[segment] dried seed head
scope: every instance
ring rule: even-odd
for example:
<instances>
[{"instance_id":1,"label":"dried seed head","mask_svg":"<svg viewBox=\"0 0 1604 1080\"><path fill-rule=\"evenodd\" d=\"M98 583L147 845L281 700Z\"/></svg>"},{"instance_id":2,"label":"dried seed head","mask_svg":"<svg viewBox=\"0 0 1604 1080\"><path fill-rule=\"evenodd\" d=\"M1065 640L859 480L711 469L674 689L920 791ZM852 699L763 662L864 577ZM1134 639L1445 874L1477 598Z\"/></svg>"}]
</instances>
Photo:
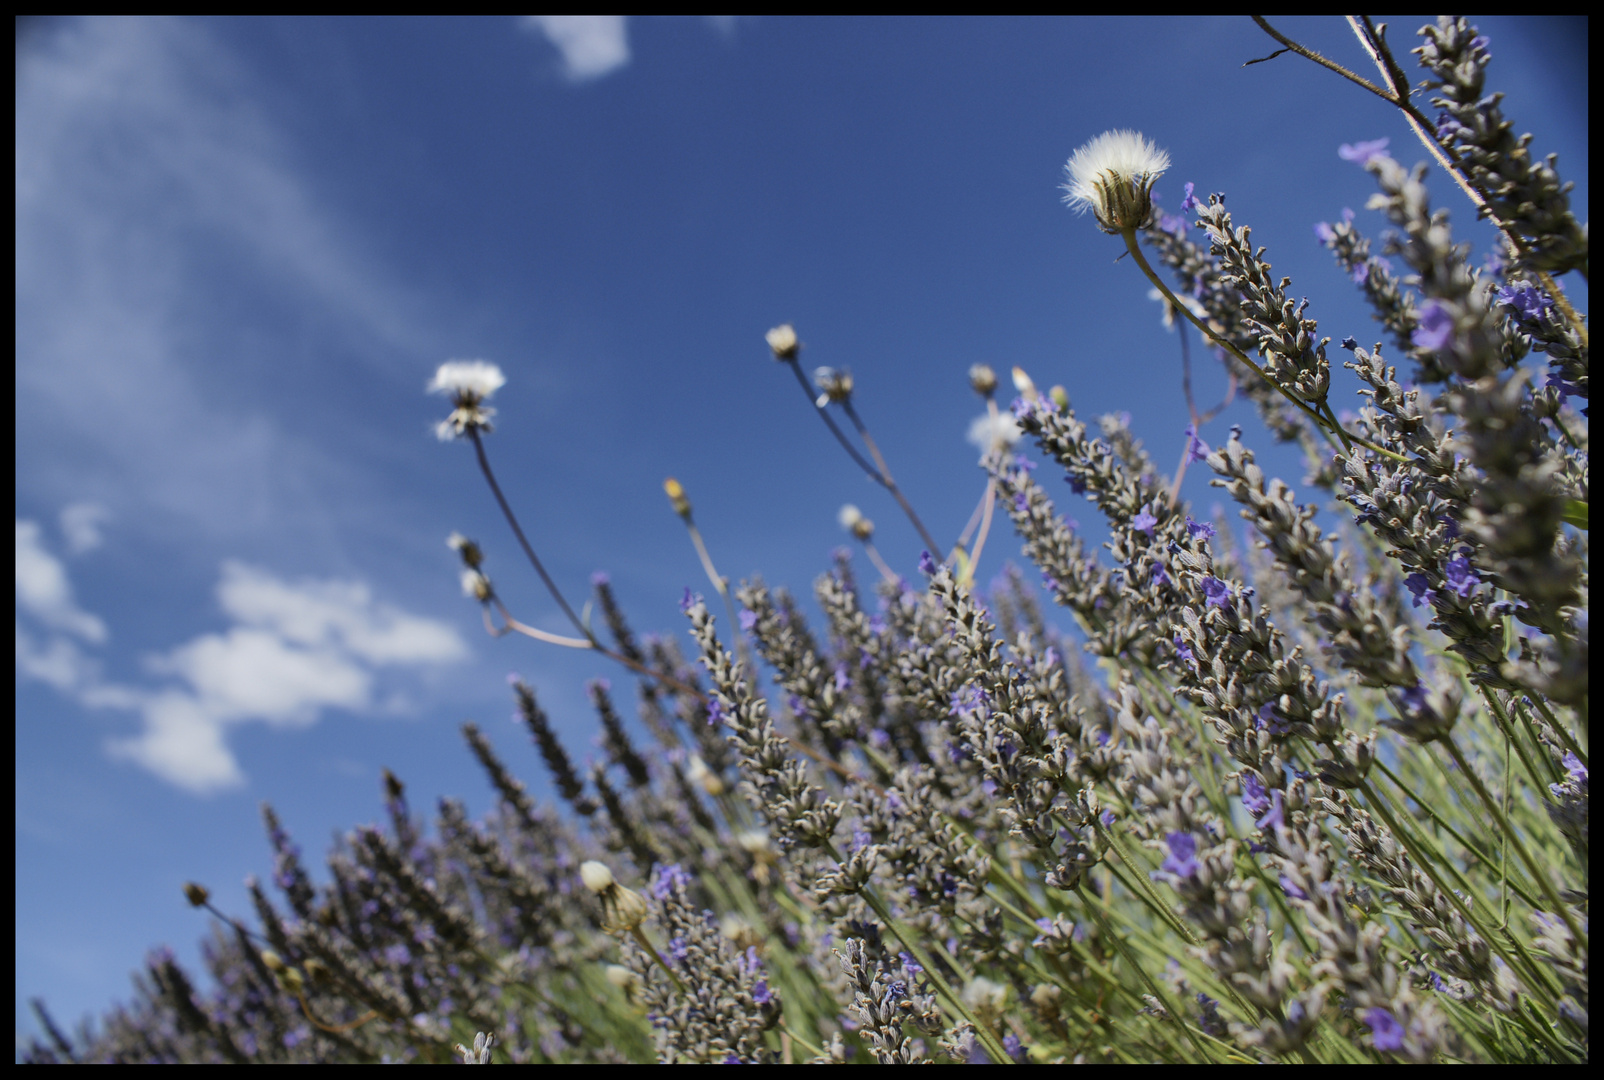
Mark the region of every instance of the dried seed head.
<instances>
[{"instance_id":1,"label":"dried seed head","mask_svg":"<svg viewBox=\"0 0 1604 1080\"><path fill-rule=\"evenodd\" d=\"M982 363L978 363L971 366L968 373L970 382L973 389L982 396L988 398L994 393L998 383L997 377L994 370L988 365Z\"/></svg>"},{"instance_id":2,"label":"dried seed head","mask_svg":"<svg viewBox=\"0 0 1604 1080\"><path fill-rule=\"evenodd\" d=\"M464 595L483 603L488 602L494 594L490 581L486 575L475 569L466 569L462 572L461 584Z\"/></svg>"},{"instance_id":3,"label":"dried seed head","mask_svg":"<svg viewBox=\"0 0 1604 1080\"><path fill-rule=\"evenodd\" d=\"M852 376L848 370L821 366L814 371L814 384L822 391L815 404L821 409L831 402L846 403L850 398L854 384Z\"/></svg>"},{"instance_id":4,"label":"dried seed head","mask_svg":"<svg viewBox=\"0 0 1604 1080\"><path fill-rule=\"evenodd\" d=\"M443 441L466 435L475 430L487 433L493 430L489 419L496 411L482 404L507 381L497 365L480 360L453 360L442 364L427 387L428 392L446 394L454 406L453 412L436 426L436 434Z\"/></svg>"},{"instance_id":5,"label":"dried seed head","mask_svg":"<svg viewBox=\"0 0 1604 1080\"><path fill-rule=\"evenodd\" d=\"M203 907L209 899L209 892L205 887L193 882L186 882L183 887L186 898L193 907Z\"/></svg>"},{"instance_id":6,"label":"dried seed head","mask_svg":"<svg viewBox=\"0 0 1604 1080\"><path fill-rule=\"evenodd\" d=\"M451 549L458 552L464 564L471 569L477 569L483 561L483 553L481 548L473 541L458 533L454 532L448 537L447 544Z\"/></svg>"}]
</instances>

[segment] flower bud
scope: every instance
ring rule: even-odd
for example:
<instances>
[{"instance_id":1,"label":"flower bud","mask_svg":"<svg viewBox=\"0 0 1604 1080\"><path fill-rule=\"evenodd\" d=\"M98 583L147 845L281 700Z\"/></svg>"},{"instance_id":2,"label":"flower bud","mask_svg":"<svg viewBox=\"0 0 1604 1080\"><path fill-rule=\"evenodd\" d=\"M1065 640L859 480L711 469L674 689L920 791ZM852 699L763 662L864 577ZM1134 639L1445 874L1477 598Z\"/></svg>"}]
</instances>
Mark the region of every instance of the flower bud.
<instances>
[{"instance_id":1,"label":"flower bud","mask_svg":"<svg viewBox=\"0 0 1604 1080\"><path fill-rule=\"evenodd\" d=\"M1034 383L1022 367L1016 365L1012 369L1012 381L1019 394L1027 398L1034 398L1038 396L1038 392Z\"/></svg>"},{"instance_id":2,"label":"flower bud","mask_svg":"<svg viewBox=\"0 0 1604 1080\"><path fill-rule=\"evenodd\" d=\"M591 860L583 863L580 868L580 874L582 882L591 892L599 894L617 884L609 868L599 861Z\"/></svg>"},{"instance_id":3,"label":"flower bud","mask_svg":"<svg viewBox=\"0 0 1604 1080\"><path fill-rule=\"evenodd\" d=\"M599 896L603 908L604 926L609 931L634 930L645 918L648 910L644 899L637 893L618 884L609 868L599 861L590 860L583 863L580 868L580 877L586 888Z\"/></svg>"},{"instance_id":4,"label":"flower bud","mask_svg":"<svg viewBox=\"0 0 1604 1080\"><path fill-rule=\"evenodd\" d=\"M721 777L711 769L707 765L699 755L692 755L689 762L687 772L688 778L699 786L711 796L717 796L723 793L725 789L725 785Z\"/></svg>"},{"instance_id":5,"label":"flower bud","mask_svg":"<svg viewBox=\"0 0 1604 1080\"><path fill-rule=\"evenodd\" d=\"M1049 389L1049 398L1058 410L1067 410L1069 407L1069 398L1066 389L1061 385L1055 385Z\"/></svg>"},{"instance_id":6,"label":"flower bud","mask_svg":"<svg viewBox=\"0 0 1604 1080\"><path fill-rule=\"evenodd\" d=\"M997 387L998 381L994 370L989 365L978 363L970 367L968 374L972 388L983 397L987 398L991 397Z\"/></svg>"},{"instance_id":7,"label":"flower bud","mask_svg":"<svg viewBox=\"0 0 1604 1080\"><path fill-rule=\"evenodd\" d=\"M672 476L664 480L664 489L672 504L674 511L680 516L688 520L692 512L691 505L680 482Z\"/></svg>"},{"instance_id":8,"label":"flower bud","mask_svg":"<svg viewBox=\"0 0 1604 1080\"><path fill-rule=\"evenodd\" d=\"M874 524L854 504L844 504L838 514L838 523L860 541L867 541L872 537L874 530Z\"/></svg>"},{"instance_id":9,"label":"flower bud","mask_svg":"<svg viewBox=\"0 0 1604 1080\"><path fill-rule=\"evenodd\" d=\"M777 361L790 361L795 359L799 352L800 344L793 327L789 324L781 324L766 333L765 338Z\"/></svg>"},{"instance_id":10,"label":"flower bud","mask_svg":"<svg viewBox=\"0 0 1604 1080\"><path fill-rule=\"evenodd\" d=\"M605 977L610 984L623 989L636 985L640 981L638 975L628 968L617 964L608 964L605 970Z\"/></svg>"},{"instance_id":11,"label":"flower bud","mask_svg":"<svg viewBox=\"0 0 1604 1080\"><path fill-rule=\"evenodd\" d=\"M186 882L183 887L184 894L191 905L198 908L205 906L209 899L209 892L205 887L193 882Z\"/></svg>"}]
</instances>

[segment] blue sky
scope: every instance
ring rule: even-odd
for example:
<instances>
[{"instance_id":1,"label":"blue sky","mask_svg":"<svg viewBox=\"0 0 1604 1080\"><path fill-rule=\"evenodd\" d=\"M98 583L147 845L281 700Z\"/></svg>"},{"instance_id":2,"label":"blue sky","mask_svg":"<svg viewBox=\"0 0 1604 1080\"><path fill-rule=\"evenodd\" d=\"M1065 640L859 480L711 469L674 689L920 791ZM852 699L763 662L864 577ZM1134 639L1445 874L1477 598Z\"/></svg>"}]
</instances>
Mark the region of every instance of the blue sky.
<instances>
[{"instance_id":1,"label":"blue sky","mask_svg":"<svg viewBox=\"0 0 1604 1080\"><path fill-rule=\"evenodd\" d=\"M594 570L608 571L638 630L683 634L677 598L706 581L660 486L668 473L684 482L721 571L808 591L843 536L835 514L851 501L877 521L879 549L910 573L921 545L887 498L851 468L762 340L782 320L799 327L806 363L850 367L862 412L919 513L940 537L957 536L984 486L965 432L982 407L964 378L972 362L1024 366L1042 386L1063 383L1083 416L1124 409L1159 462L1177 459L1186 422L1176 340L1120 246L1060 203L1063 162L1078 145L1110 127L1141 129L1175 161L1157 188L1173 210L1184 180L1220 192L1333 337L1379 335L1310 229L1350 205L1373 236L1369 177L1336 157L1339 143L1386 136L1405 162L1425 154L1388 106L1294 56L1242 68L1274 47L1248 20L790 20L723 17L563 24L537 20L47 20L19 38L17 89L17 1030L37 994L67 1023L120 999L148 947L167 942L192 964L204 924L181 898L184 880L204 881L227 910L247 912L242 879L270 867L256 807L269 799L314 861L333 833L380 816L379 770L394 769L421 810L452 794L482 812L491 800L456 727L479 720L526 781L547 791L538 760L510 723L509 670L531 679L577 757L591 749L584 679L618 674L592 655L485 636L443 541L455 529L481 540L499 588L522 620L561 632L563 619L516 552L465 447L432 438L444 403L422 389L442 360L483 357L507 373L489 451L549 570L577 602ZM1483 18L1507 111L1572 181L1578 217L1587 218L1587 22ZM1358 70L1365 61L1340 19L1287 18L1276 25ZM1239 419L1273 473L1302 476L1236 405L1203 433L1212 442ZM1488 244L1465 202L1438 176L1432 190L1464 239ZM1006 528L987 545L982 582L1018 551ZM1212 360L1196 356L1200 402L1225 385ZM1394 43L1406 50L1423 16L1394 16ZM1217 500L1195 467L1185 490L1204 509Z\"/></svg>"}]
</instances>

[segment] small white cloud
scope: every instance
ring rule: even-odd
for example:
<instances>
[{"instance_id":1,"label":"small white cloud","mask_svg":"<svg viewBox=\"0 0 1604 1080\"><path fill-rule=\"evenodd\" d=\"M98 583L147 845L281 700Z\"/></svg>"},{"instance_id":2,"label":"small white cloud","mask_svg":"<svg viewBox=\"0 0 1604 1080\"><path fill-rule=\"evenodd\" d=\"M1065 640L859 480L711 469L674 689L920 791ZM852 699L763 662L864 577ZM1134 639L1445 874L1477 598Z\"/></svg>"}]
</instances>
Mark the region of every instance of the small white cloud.
<instances>
[{"instance_id":1,"label":"small white cloud","mask_svg":"<svg viewBox=\"0 0 1604 1080\"><path fill-rule=\"evenodd\" d=\"M51 629L73 634L86 640L97 643L107 640L107 630L101 618L77 608L64 565L44 548L38 523L18 519L16 523L16 587L18 603L32 615Z\"/></svg>"},{"instance_id":2,"label":"small white cloud","mask_svg":"<svg viewBox=\"0 0 1604 1080\"><path fill-rule=\"evenodd\" d=\"M604 76L627 64L630 59L625 15L532 15L524 17L525 25L542 33L562 54L566 76L575 82L586 81Z\"/></svg>"},{"instance_id":3,"label":"small white cloud","mask_svg":"<svg viewBox=\"0 0 1604 1080\"><path fill-rule=\"evenodd\" d=\"M279 728L309 727L329 707L369 713L403 712L394 693L375 703L376 666L451 661L467 655L466 645L452 627L375 602L367 585L349 581L285 582L260 569L230 561L223 566L217 599L234 624L224 632L201 635L148 662L152 674L173 677L178 685L154 688L103 683L97 665L74 641L58 634L46 645L37 644L18 620L17 667L19 675L48 683L88 707L137 711L144 721L139 733L110 741L109 751L199 795L243 784L246 776L226 743L230 726L253 721ZM63 601L71 608L64 568L39 546L37 525L18 521L19 603L23 602L25 577L30 583L28 610L54 612L58 624Z\"/></svg>"},{"instance_id":4,"label":"small white cloud","mask_svg":"<svg viewBox=\"0 0 1604 1080\"><path fill-rule=\"evenodd\" d=\"M204 794L242 785L246 778L224 740L224 729L207 710L204 703L180 690L153 695L143 705L145 728L138 736L110 741L108 748L114 756L131 760L177 786L197 794Z\"/></svg>"},{"instance_id":5,"label":"small white cloud","mask_svg":"<svg viewBox=\"0 0 1604 1080\"><path fill-rule=\"evenodd\" d=\"M244 625L269 629L289 642L309 646L339 646L363 660L376 664L452 661L466 656L466 645L451 626L408 614L374 601L366 584L340 581L285 583L264 571L232 561L224 564L218 595L223 611Z\"/></svg>"},{"instance_id":6,"label":"small white cloud","mask_svg":"<svg viewBox=\"0 0 1604 1080\"><path fill-rule=\"evenodd\" d=\"M111 517L110 512L106 507L92 503L75 503L64 508L60 514L60 526L70 552L75 555L82 554L100 547L104 543L100 525Z\"/></svg>"},{"instance_id":7,"label":"small white cloud","mask_svg":"<svg viewBox=\"0 0 1604 1080\"><path fill-rule=\"evenodd\" d=\"M16 625L16 666L18 675L44 682L65 694L94 681L98 672L93 661L84 655L77 645L66 637L54 636L46 646L38 645L19 620Z\"/></svg>"},{"instance_id":8,"label":"small white cloud","mask_svg":"<svg viewBox=\"0 0 1604 1080\"><path fill-rule=\"evenodd\" d=\"M738 21L740 17L735 15L710 15L703 18L719 35L727 40L734 39Z\"/></svg>"},{"instance_id":9,"label":"small white cloud","mask_svg":"<svg viewBox=\"0 0 1604 1080\"><path fill-rule=\"evenodd\" d=\"M1016 444L1021 436L1021 431L1011 415L1007 413L999 413L994 417L988 413L976 417L970 425L965 439L985 454L997 449L1006 449Z\"/></svg>"},{"instance_id":10,"label":"small white cloud","mask_svg":"<svg viewBox=\"0 0 1604 1080\"><path fill-rule=\"evenodd\" d=\"M177 675L190 685L194 697L216 724L255 718L277 726L300 727L316 721L318 710L327 706L358 710L368 705L372 676L338 649L299 648L267 630L236 627L221 635L204 635L151 662L152 671Z\"/></svg>"}]
</instances>

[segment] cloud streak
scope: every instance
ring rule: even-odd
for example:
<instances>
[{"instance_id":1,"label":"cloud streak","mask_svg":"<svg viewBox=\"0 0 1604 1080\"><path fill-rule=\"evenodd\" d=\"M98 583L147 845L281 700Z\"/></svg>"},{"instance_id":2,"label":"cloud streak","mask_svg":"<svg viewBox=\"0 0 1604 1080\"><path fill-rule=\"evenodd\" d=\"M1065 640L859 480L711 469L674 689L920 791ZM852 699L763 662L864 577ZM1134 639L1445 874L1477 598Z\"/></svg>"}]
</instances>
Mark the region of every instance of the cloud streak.
<instances>
[{"instance_id":1,"label":"cloud streak","mask_svg":"<svg viewBox=\"0 0 1604 1080\"><path fill-rule=\"evenodd\" d=\"M621 15L532 15L523 17L526 26L541 33L562 54L565 74L573 82L585 82L605 76L628 64L631 58L627 35L626 17Z\"/></svg>"}]
</instances>

